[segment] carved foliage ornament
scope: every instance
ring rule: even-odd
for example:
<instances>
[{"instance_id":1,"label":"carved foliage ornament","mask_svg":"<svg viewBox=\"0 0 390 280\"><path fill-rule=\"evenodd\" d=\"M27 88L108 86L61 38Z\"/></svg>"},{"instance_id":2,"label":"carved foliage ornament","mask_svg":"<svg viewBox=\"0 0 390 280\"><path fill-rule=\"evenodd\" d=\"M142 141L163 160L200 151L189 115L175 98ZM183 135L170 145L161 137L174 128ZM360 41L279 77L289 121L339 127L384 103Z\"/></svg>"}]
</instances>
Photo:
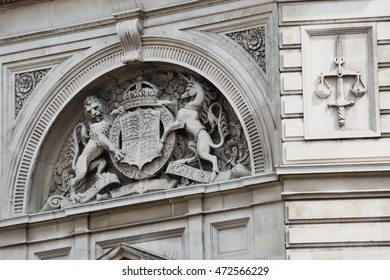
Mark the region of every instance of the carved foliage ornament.
<instances>
[{"instance_id":1,"label":"carved foliage ornament","mask_svg":"<svg viewBox=\"0 0 390 280\"><path fill-rule=\"evenodd\" d=\"M251 170L248 146L239 121L227 100L210 86L190 76L172 72L155 74L150 78L154 83L148 82L141 71L136 80L118 84L109 92L110 101L94 95L87 97L84 103L85 117L75 128L65 143L54 169L54 178L50 196L42 210L47 210L66 207L95 200L106 199L180 187L226 180L251 175Z\"/></svg>"},{"instance_id":2,"label":"carved foliage ornament","mask_svg":"<svg viewBox=\"0 0 390 280\"><path fill-rule=\"evenodd\" d=\"M42 69L38 70L15 74L14 82L15 88L14 87L15 95L15 116L17 116L22 108L24 104L37 85L43 78L51 68Z\"/></svg>"},{"instance_id":3,"label":"carved foliage ornament","mask_svg":"<svg viewBox=\"0 0 390 280\"><path fill-rule=\"evenodd\" d=\"M251 29L238 32L231 33L225 34L229 37L241 45L252 57L262 69L266 72L266 64L265 41L265 27L264 26Z\"/></svg>"}]
</instances>

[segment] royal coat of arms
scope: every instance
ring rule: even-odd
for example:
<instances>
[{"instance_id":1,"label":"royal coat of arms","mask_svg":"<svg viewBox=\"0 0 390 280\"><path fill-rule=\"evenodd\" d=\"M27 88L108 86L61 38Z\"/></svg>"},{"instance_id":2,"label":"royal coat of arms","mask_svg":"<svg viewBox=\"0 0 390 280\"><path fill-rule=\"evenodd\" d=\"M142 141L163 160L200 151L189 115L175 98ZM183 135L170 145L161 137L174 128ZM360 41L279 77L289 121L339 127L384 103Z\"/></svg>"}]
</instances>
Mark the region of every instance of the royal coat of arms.
<instances>
[{"instance_id":1,"label":"royal coat of arms","mask_svg":"<svg viewBox=\"0 0 390 280\"><path fill-rule=\"evenodd\" d=\"M179 73L175 74L171 72L164 74L152 75L152 79L157 85L143 79L141 71L136 81L125 83L111 92L111 100L92 95L84 100L85 120L76 125L63 148L54 172L55 191L51 193L41 211L69 207L76 204L85 203L95 200L101 200L193 185L198 183L205 184L251 175L250 154L243 131L238 119L228 101L214 92L212 88L191 76L187 77Z\"/></svg>"}]
</instances>

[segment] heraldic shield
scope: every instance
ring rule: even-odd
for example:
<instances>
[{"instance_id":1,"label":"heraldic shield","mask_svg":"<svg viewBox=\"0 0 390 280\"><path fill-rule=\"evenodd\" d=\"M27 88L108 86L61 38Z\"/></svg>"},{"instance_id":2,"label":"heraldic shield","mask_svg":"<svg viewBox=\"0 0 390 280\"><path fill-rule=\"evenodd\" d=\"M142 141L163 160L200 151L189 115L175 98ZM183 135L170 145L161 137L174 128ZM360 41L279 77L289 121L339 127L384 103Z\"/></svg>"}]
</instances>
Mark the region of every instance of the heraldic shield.
<instances>
[{"instance_id":1,"label":"heraldic shield","mask_svg":"<svg viewBox=\"0 0 390 280\"><path fill-rule=\"evenodd\" d=\"M160 138L160 111L155 110L150 108L146 109L138 108L137 110L128 112L119 118L122 135L122 150L126 153L123 161L130 165L134 165L141 169L147 163L152 161L159 156L159 150L158 150Z\"/></svg>"}]
</instances>

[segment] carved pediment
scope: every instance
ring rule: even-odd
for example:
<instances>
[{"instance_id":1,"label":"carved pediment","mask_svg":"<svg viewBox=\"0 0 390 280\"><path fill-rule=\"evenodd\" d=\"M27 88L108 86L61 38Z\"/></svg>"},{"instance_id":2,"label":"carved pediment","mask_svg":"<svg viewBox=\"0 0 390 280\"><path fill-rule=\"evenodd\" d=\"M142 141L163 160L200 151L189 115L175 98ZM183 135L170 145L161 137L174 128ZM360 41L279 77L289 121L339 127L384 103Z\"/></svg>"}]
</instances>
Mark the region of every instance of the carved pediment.
<instances>
[{"instance_id":1,"label":"carved pediment","mask_svg":"<svg viewBox=\"0 0 390 280\"><path fill-rule=\"evenodd\" d=\"M100 257L99 256L98 260L168 260L168 258L159 255L149 251L129 245L125 243L120 243Z\"/></svg>"}]
</instances>

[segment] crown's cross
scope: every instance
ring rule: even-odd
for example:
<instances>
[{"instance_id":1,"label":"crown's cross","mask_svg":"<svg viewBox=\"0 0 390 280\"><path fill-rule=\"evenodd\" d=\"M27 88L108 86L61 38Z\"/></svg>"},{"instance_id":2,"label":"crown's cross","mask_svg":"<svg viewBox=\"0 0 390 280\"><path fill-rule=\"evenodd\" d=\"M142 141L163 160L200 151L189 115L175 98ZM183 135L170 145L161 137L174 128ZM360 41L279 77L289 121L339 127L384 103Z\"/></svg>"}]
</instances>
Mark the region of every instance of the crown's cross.
<instances>
[{"instance_id":1,"label":"crown's cross","mask_svg":"<svg viewBox=\"0 0 390 280\"><path fill-rule=\"evenodd\" d=\"M345 60L343 56L343 49L342 42L340 36L337 36L336 41L336 57L334 58L334 62L337 66L334 72L325 74L321 72L321 78L316 90L315 91L318 97L323 98L327 98L331 93L331 87L327 79L332 77L337 79L336 86L336 90L337 94L336 101L328 104L329 107L336 107L337 109L338 123L340 128L344 127L345 123L346 113L346 109L348 106L352 106L356 103L352 100L348 100L345 98L344 85L344 77L356 77L352 84L350 90L356 97L361 97L368 91L364 83L361 79L361 75L360 71L350 71L343 69L343 64Z\"/></svg>"}]
</instances>

